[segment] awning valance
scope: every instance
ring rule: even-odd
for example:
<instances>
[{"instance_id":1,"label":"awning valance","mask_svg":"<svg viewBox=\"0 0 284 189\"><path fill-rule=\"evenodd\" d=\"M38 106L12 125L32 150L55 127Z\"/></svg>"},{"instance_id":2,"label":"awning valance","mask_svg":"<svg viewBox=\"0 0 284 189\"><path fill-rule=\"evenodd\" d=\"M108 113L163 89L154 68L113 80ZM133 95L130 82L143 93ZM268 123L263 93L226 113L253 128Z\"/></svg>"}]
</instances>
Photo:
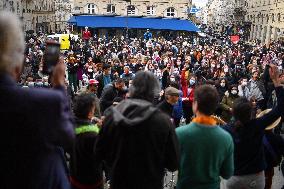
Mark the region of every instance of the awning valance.
<instances>
[{"instance_id":1,"label":"awning valance","mask_svg":"<svg viewBox=\"0 0 284 189\"><path fill-rule=\"evenodd\" d=\"M85 15L81 15L79 16L72 16L68 22L68 23L72 23L77 25L83 27L87 26L93 28L124 28L143 29L166 30L183 31L196 32L200 31L191 21L187 20L178 19L162 18L137 17L110 16L103 16Z\"/></svg>"}]
</instances>

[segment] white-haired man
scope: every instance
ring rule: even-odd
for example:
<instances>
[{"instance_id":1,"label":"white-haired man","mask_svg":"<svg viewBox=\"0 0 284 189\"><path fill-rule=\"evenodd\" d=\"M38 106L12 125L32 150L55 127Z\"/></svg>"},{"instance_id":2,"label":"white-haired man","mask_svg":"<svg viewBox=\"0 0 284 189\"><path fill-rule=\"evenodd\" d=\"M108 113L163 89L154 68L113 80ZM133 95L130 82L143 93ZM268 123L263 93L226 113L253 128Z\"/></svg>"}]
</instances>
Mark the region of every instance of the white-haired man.
<instances>
[{"instance_id":1,"label":"white-haired man","mask_svg":"<svg viewBox=\"0 0 284 189\"><path fill-rule=\"evenodd\" d=\"M0 117L1 123L0 146L1 150L0 161L1 175L0 188L43 189L70 189L62 155L62 147L66 150L71 149L73 144L74 136L73 126L70 111L64 89L64 78L65 66L61 60L53 71L52 78L52 83L55 90L47 89L31 89L27 90L17 87L16 83L21 74L25 46L23 33L21 29L21 24L18 18L12 13L0 11Z\"/></svg>"}]
</instances>

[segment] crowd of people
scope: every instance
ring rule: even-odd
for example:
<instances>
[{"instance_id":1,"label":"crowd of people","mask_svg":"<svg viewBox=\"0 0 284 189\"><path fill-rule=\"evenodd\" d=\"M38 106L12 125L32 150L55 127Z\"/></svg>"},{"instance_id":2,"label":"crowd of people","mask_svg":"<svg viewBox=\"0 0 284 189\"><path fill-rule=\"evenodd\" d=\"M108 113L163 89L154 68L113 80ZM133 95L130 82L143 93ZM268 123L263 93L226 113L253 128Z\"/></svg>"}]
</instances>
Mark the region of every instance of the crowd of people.
<instances>
[{"instance_id":1,"label":"crowd of people","mask_svg":"<svg viewBox=\"0 0 284 189\"><path fill-rule=\"evenodd\" d=\"M274 168L279 166L284 154L283 127L283 119L279 120L284 114L284 43L275 40L268 45L252 42L242 42L235 45L228 40L220 42L212 37L195 42L185 36L169 39L162 36L153 36L149 29L141 38L131 38L117 37L111 38L92 36L87 26L80 39L70 38L70 49L62 51L61 58L50 76L42 73L46 36L41 34L24 39L19 22L13 14L0 12L0 37L1 41L0 50L0 110L3 123L1 167L5 175L0 188L47 188L102 189L108 180L111 189L162 189L165 171L178 171L177 189L215 189L220 188L220 177L226 180L223 187L230 189L267 189L271 188ZM22 182L14 182L15 178ZM263 111L267 112L260 116Z\"/></svg>"}]
</instances>

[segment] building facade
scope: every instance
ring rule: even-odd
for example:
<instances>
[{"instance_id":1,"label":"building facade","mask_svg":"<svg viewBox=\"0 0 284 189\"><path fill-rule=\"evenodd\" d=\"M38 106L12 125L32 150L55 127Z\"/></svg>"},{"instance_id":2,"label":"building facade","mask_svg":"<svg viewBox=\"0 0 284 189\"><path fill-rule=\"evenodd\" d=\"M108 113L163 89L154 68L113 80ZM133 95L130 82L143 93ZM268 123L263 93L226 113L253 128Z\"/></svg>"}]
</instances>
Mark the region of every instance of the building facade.
<instances>
[{"instance_id":1,"label":"building facade","mask_svg":"<svg viewBox=\"0 0 284 189\"><path fill-rule=\"evenodd\" d=\"M71 16L72 4L72 0L35 0L37 1L29 0L0 0L0 10L5 10L13 12L17 14L23 21L23 27L24 31L29 32L41 32L48 33L57 31L61 30L62 31L66 29L67 22Z\"/></svg>"},{"instance_id":2,"label":"building facade","mask_svg":"<svg viewBox=\"0 0 284 189\"><path fill-rule=\"evenodd\" d=\"M55 26L55 30L56 32L61 31L63 31L67 29L68 28L68 24L67 21L71 18L72 14L71 13L73 9L74 1L72 0L55 0L55 21L54 19Z\"/></svg>"},{"instance_id":3,"label":"building facade","mask_svg":"<svg viewBox=\"0 0 284 189\"><path fill-rule=\"evenodd\" d=\"M191 0L146 0L148 1L142 0L133 0L129 1L121 0L103 0L105 1L97 0L88 0L84 1L80 0L74 0L74 8L72 12L75 14L91 14L106 15L141 16L167 17L176 18L181 18L188 19L188 10L191 5Z\"/></svg>"},{"instance_id":4,"label":"building facade","mask_svg":"<svg viewBox=\"0 0 284 189\"><path fill-rule=\"evenodd\" d=\"M263 43L268 43L273 40L277 40L279 37L283 37L284 27L284 1L282 0L249 0L248 3L246 19L246 21L251 23L251 27L250 38L252 40L259 40Z\"/></svg>"}]
</instances>

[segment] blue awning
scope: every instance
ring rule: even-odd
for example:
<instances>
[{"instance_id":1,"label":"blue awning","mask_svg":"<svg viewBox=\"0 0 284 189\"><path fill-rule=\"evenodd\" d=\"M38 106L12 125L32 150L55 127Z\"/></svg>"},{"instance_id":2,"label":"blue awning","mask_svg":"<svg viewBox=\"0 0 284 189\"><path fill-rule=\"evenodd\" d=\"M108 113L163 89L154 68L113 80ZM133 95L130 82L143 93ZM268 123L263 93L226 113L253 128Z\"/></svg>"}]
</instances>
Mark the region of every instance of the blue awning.
<instances>
[{"instance_id":1,"label":"blue awning","mask_svg":"<svg viewBox=\"0 0 284 189\"><path fill-rule=\"evenodd\" d=\"M196 32L200 31L196 26L195 24L188 20L175 19L165 18L160 18L138 17L133 17L111 16L102 16L86 15L82 15L80 16L75 16L71 17L68 23L73 23L79 26L83 27L87 26L93 28L122 28L145 29L164 30L187 31L192 32Z\"/></svg>"},{"instance_id":2,"label":"blue awning","mask_svg":"<svg viewBox=\"0 0 284 189\"><path fill-rule=\"evenodd\" d=\"M76 16L72 16L68 21L68 23L72 23L76 24L77 23L76 20Z\"/></svg>"}]
</instances>

